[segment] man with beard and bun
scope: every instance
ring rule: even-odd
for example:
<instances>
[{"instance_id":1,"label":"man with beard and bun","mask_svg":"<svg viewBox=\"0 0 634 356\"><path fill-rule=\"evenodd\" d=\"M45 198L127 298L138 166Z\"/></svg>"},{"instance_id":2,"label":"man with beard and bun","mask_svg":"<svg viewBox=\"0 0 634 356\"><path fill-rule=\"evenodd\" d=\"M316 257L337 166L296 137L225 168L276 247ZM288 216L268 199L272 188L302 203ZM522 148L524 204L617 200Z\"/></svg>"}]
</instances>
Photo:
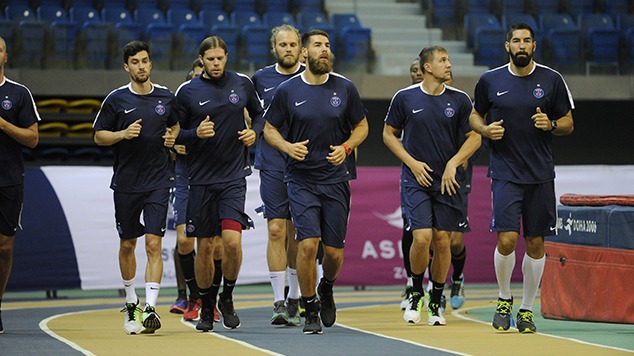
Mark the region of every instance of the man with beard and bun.
<instances>
[{"instance_id":1,"label":"man with beard and bun","mask_svg":"<svg viewBox=\"0 0 634 356\"><path fill-rule=\"evenodd\" d=\"M445 84L451 77L451 64L446 49L436 46L423 48L419 55L421 68L424 76L422 83L409 86L397 92L392 99L385 120L383 135L384 144L403 162L400 181L401 199L408 226L413 231L413 241L410 251L410 262L412 275L413 291L403 317L406 322L419 324L424 304L423 276L429 262L429 250L433 243L434 255L430 270L430 278L434 287L428 295L428 325L445 325L446 321L442 313L441 299L447 274L451 263L450 234L454 231L465 231L467 227L466 218L462 210L466 196L460 193L460 187L466 183L463 166L480 145L481 137L471 130L468 119L472 109L471 102L467 94Z\"/></svg>"},{"instance_id":2,"label":"man with beard and bun","mask_svg":"<svg viewBox=\"0 0 634 356\"><path fill-rule=\"evenodd\" d=\"M130 84L114 90L106 97L94 121L95 141L99 146L112 146L115 158L112 181L110 187L114 192L114 199L116 226L120 237L119 264L126 296L124 330L128 334L153 333L162 326L155 309L163 273L162 240L165 230L170 188L174 186L174 170L168 148L173 146L179 131L177 116L177 102L173 93L166 88L152 83L150 77L152 66L150 50L146 42L132 41L123 48L124 69L130 74ZM140 323L138 301L134 286L136 267L135 250L138 238L144 234L147 259L145 278L146 302ZM145 226L139 222L142 213Z\"/></svg>"},{"instance_id":3,"label":"man with beard and bun","mask_svg":"<svg viewBox=\"0 0 634 356\"><path fill-rule=\"evenodd\" d=\"M284 172L286 157L283 153L272 148L260 134L256 149L255 168L260 170L260 195L263 202L262 210L263 216L267 219L268 231L267 259L270 280L274 296L274 306L271 324L276 325L298 325L302 322L299 313L299 301L300 293L296 267L297 245L294 228L291 220L286 183L284 181ZM272 52L277 59L277 63L258 70L252 77L255 87L263 102L265 108L269 106L275 89L279 84L295 75L304 71L305 66L299 63L300 48L300 36L298 30L288 24L272 28L272 34L270 40ZM288 298L285 303L284 291L286 278L289 283ZM286 135L288 128L285 124L281 129L282 136Z\"/></svg>"},{"instance_id":4,"label":"man with beard and bun","mask_svg":"<svg viewBox=\"0 0 634 356\"><path fill-rule=\"evenodd\" d=\"M188 237L197 237L197 253L195 259L195 274L202 303L199 321L195 329L205 332L213 330L213 311L218 297L218 308L222 316L223 327L233 329L240 327L240 320L234 309L233 292L242 262L241 230L253 227L253 222L244 211L247 187L246 178L251 172L248 148L253 145L263 126L261 102L251 80L246 75L225 70L229 54L225 43L220 37L212 36L203 40L199 48L199 54L204 66L203 74L181 85L175 94L181 102L180 118L182 129L177 143L187 146L187 171L189 178L186 231ZM215 268L213 258L216 238L222 238L223 254L222 269L224 275L223 290L218 296L219 286L212 282ZM247 126L244 115L245 107L253 123L252 130Z\"/></svg>"},{"instance_id":5,"label":"man with beard and bun","mask_svg":"<svg viewBox=\"0 0 634 356\"><path fill-rule=\"evenodd\" d=\"M515 249L522 220L526 253L522 261L523 284L523 299L517 315L517 327L520 333L536 333L532 308L539 287L545 264L544 249L544 236L554 233L556 222L556 201L554 187L554 166L552 148L552 135L562 136L572 133L574 124L571 111L575 103L561 74L531 59L536 48L533 29L524 23L512 25L506 36L505 47L510 59L509 64L484 73L476 84L474 109L470 117L471 128L490 140L491 149L488 176L493 180L491 184L493 208L490 230L497 232L497 246L494 253L494 264L499 290L497 306L492 325L496 330L508 330L511 324L513 300L510 287L512 274L515 264Z\"/></svg>"},{"instance_id":6,"label":"man with beard and bun","mask_svg":"<svg viewBox=\"0 0 634 356\"><path fill-rule=\"evenodd\" d=\"M326 327L332 326L336 319L336 309L333 296L333 284L337 277L343 262L345 238L350 207L350 180L356 175L349 161L354 159L353 150L364 141L368 133L367 112L353 83L340 75L332 72L333 61L328 34L321 30L312 30L302 35L302 52L307 56L307 67L304 72L280 84L265 114L266 123L264 131L266 140L275 148L288 155L284 178L288 185L288 192L291 214L297 233L298 246L297 269L302 297L306 310L306 317L303 333L308 334L322 334L321 320ZM316 276L316 257L320 240L324 244L323 276L318 287L319 300L315 294ZM284 138L280 131L286 125L289 129Z\"/></svg>"},{"instance_id":7,"label":"man with beard and bun","mask_svg":"<svg viewBox=\"0 0 634 356\"><path fill-rule=\"evenodd\" d=\"M2 97L0 115L0 165L2 169L0 173L0 305L11 273L16 230L21 227L21 215L24 197L24 177L25 171L22 151L22 147L35 148L39 142L38 124L40 118L37 108L30 91L27 87L5 77L4 70L8 59L7 46L4 38L0 37L0 97ZM4 332L0 309L0 335Z\"/></svg>"}]
</instances>

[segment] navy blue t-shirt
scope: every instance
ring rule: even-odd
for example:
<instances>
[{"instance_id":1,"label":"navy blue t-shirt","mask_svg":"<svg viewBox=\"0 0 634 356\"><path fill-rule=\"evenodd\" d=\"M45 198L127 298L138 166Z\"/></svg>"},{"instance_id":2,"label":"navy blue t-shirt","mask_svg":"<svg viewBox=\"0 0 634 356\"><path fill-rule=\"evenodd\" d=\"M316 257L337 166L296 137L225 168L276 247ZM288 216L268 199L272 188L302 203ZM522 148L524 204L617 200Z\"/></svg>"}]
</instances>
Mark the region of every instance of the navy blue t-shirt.
<instances>
[{"instance_id":1,"label":"navy blue t-shirt","mask_svg":"<svg viewBox=\"0 0 634 356\"><path fill-rule=\"evenodd\" d=\"M386 123L393 128L402 130L402 144L406 151L416 160L427 163L434 172L429 172L433 180L429 190L440 191L443 173L447 163L458 151L465 140L465 136L471 129L469 125L469 118L472 108L471 100L467 94L447 85L440 95L430 95L423 91L422 84L415 84L398 91L393 97L385 119ZM420 186L415 177L407 165L402 164L401 185L406 186ZM456 177L461 187L464 183L464 172L460 168Z\"/></svg>"},{"instance_id":2,"label":"navy blue t-shirt","mask_svg":"<svg viewBox=\"0 0 634 356\"><path fill-rule=\"evenodd\" d=\"M306 140L310 140L307 146L309 152L303 161L299 161L288 158L285 173L285 181L299 181L322 184L330 184L348 181L357 175L352 170L354 166L349 161L354 159L354 155L350 155L344 163L338 166L333 165L327 161L327 156L331 151L330 146L342 145L350 136L352 129L362 121L366 116L367 111L362 103L358 92L353 83L346 78L336 73L329 73L327 80L321 85L311 85L305 82L302 75L296 76L280 84L265 115L265 119L273 126L279 129L286 124L290 129L285 139L290 142L300 142Z\"/></svg>"},{"instance_id":3,"label":"navy blue t-shirt","mask_svg":"<svg viewBox=\"0 0 634 356\"><path fill-rule=\"evenodd\" d=\"M282 82L304 71L306 67L301 63L296 72L292 74L286 74L280 73L277 69L277 63L263 68L259 70L253 75L252 80L259 95L263 103L265 110L270 105L275 89ZM254 165L256 169L279 171L283 172L285 168L285 163L286 155L280 151L273 149L264 138L263 135L259 135L256 148L255 160ZM280 133L285 137L289 129L285 126L280 129Z\"/></svg>"},{"instance_id":4,"label":"navy blue t-shirt","mask_svg":"<svg viewBox=\"0 0 634 356\"><path fill-rule=\"evenodd\" d=\"M187 168L190 185L204 185L227 182L246 177L251 174L250 160L248 148L238 138L238 132L248 128L244 115L244 109L246 108L252 120L252 127L258 136L263 130L262 107L261 102L249 77L244 74L227 71L220 79L209 79L199 76L182 84L177 90L176 95L181 105L180 121L181 125L181 132L178 139L179 143L187 146ZM196 129L208 114L214 124L215 136L210 138L201 139L196 136Z\"/></svg>"},{"instance_id":5,"label":"navy blue t-shirt","mask_svg":"<svg viewBox=\"0 0 634 356\"><path fill-rule=\"evenodd\" d=\"M5 77L2 83L0 83L0 116L6 121L20 128L27 128L41 120L31 93L27 87L11 80ZM0 129L0 167L2 167L0 175L0 186L9 186L21 184L24 178L24 165L22 151L22 145Z\"/></svg>"},{"instance_id":6,"label":"navy blue t-shirt","mask_svg":"<svg viewBox=\"0 0 634 356\"><path fill-rule=\"evenodd\" d=\"M174 94L167 88L153 83L153 88L150 93L143 95L132 92L131 83L112 91L105 99L95 119L93 126L95 130L121 131L137 120L142 119L141 124L142 128L139 136L129 140L125 139L115 143L112 147L115 160L110 188L118 192L133 193L146 192L158 189L172 187L174 183L174 169L169 150L164 144L163 137L168 127L172 127L178 122L176 108L178 104Z\"/></svg>"},{"instance_id":7,"label":"navy blue t-shirt","mask_svg":"<svg viewBox=\"0 0 634 356\"><path fill-rule=\"evenodd\" d=\"M562 76L551 68L536 63L533 69L528 76L517 76L512 73L509 64L485 72L476 84L474 109L479 113L486 116L486 124L503 119L504 135L501 140L490 141L491 150L488 177L523 184L533 184L551 181L555 177L552 147L552 133L535 128L532 118L538 106L552 121L561 118L574 108L574 103L569 90Z\"/></svg>"}]
</instances>

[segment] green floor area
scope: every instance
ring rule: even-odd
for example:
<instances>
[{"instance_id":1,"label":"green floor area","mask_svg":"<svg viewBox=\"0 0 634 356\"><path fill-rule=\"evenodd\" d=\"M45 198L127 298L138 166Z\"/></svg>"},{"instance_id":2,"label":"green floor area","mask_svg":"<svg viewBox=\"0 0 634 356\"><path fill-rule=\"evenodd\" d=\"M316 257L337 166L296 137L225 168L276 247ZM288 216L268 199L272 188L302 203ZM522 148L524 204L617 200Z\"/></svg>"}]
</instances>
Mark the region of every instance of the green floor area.
<instances>
[{"instance_id":1,"label":"green floor area","mask_svg":"<svg viewBox=\"0 0 634 356\"><path fill-rule=\"evenodd\" d=\"M560 320L546 319L541 316L540 305L536 304L533 309L535 316L534 320L539 333L552 335L558 337L568 338L590 343L620 348L634 352L634 325L630 324L603 323L580 321L564 321ZM495 309L495 304L490 307L485 307L472 309L468 311L469 316L473 317L486 322L491 322ZM515 308L519 308L518 304Z\"/></svg>"}]
</instances>

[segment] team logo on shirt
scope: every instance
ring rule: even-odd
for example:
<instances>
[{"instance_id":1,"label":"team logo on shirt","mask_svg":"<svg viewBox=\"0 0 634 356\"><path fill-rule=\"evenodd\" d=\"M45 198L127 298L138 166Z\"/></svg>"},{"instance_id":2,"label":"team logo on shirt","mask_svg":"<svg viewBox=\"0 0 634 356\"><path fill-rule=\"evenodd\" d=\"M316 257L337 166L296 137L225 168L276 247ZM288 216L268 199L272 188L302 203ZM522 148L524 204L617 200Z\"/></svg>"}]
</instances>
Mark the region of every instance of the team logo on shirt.
<instances>
[{"instance_id":1,"label":"team logo on shirt","mask_svg":"<svg viewBox=\"0 0 634 356\"><path fill-rule=\"evenodd\" d=\"M451 118L455 115L455 110L451 107L447 107L446 109L445 107L444 113L446 117Z\"/></svg>"},{"instance_id":2,"label":"team logo on shirt","mask_svg":"<svg viewBox=\"0 0 634 356\"><path fill-rule=\"evenodd\" d=\"M155 112L159 115L164 115L166 111L166 110L165 106L159 103L155 108Z\"/></svg>"},{"instance_id":3,"label":"team logo on shirt","mask_svg":"<svg viewBox=\"0 0 634 356\"><path fill-rule=\"evenodd\" d=\"M232 104L236 104L238 103L240 99L238 95L239 94L233 93L229 95L229 100Z\"/></svg>"},{"instance_id":4,"label":"team logo on shirt","mask_svg":"<svg viewBox=\"0 0 634 356\"><path fill-rule=\"evenodd\" d=\"M13 105L12 101L5 99L6 100L2 101L2 108L5 110L9 110L11 109Z\"/></svg>"},{"instance_id":5,"label":"team logo on shirt","mask_svg":"<svg viewBox=\"0 0 634 356\"><path fill-rule=\"evenodd\" d=\"M331 97L330 102L330 103L333 107L337 107L341 105L342 99L335 95L336 96Z\"/></svg>"},{"instance_id":6,"label":"team logo on shirt","mask_svg":"<svg viewBox=\"0 0 634 356\"><path fill-rule=\"evenodd\" d=\"M538 87L533 90L533 94L535 98L540 99L545 95L544 91L538 84Z\"/></svg>"}]
</instances>

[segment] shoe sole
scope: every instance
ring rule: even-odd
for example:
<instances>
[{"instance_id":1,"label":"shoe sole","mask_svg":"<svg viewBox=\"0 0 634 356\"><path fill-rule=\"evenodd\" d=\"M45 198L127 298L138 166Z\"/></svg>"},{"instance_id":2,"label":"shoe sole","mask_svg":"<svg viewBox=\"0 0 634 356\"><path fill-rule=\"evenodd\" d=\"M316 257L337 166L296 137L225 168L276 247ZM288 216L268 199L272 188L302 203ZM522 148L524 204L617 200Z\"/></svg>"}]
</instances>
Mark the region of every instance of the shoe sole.
<instances>
[{"instance_id":1,"label":"shoe sole","mask_svg":"<svg viewBox=\"0 0 634 356\"><path fill-rule=\"evenodd\" d=\"M323 334L323 331L321 330L317 330L313 331L304 331L302 332L306 335L317 334Z\"/></svg>"},{"instance_id":2,"label":"shoe sole","mask_svg":"<svg viewBox=\"0 0 634 356\"><path fill-rule=\"evenodd\" d=\"M274 325L287 325L289 321L282 315L277 315L271 319L271 324Z\"/></svg>"},{"instance_id":3,"label":"shoe sole","mask_svg":"<svg viewBox=\"0 0 634 356\"><path fill-rule=\"evenodd\" d=\"M185 312L186 311L180 308L174 307L169 310L170 313L177 314L184 314Z\"/></svg>"},{"instance_id":4,"label":"shoe sole","mask_svg":"<svg viewBox=\"0 0 634 356\"><path fill-rule=\"evenodd\" d=\"M197 324L196 329L197 330L203 332L209 332L213 331L213 326L210 328L199 328Z\"/></svg>"}]
</instances>

